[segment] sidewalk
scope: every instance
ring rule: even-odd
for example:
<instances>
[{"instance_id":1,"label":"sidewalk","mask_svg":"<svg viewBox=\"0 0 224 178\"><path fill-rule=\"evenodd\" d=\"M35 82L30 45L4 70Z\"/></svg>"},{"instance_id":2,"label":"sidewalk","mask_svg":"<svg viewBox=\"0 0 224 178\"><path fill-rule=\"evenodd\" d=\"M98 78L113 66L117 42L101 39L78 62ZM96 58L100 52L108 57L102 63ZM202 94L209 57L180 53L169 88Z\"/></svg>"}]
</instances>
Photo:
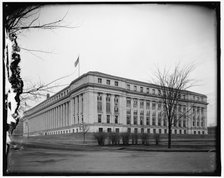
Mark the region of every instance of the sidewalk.
<instances>
[{"instance_id":1,"label":"sidewalk","mask_svg":"<svg viewBox=\"0 0 224 178\"><path fill-rule=\"evenodd\" d=\"M104 151L108 150L119 151L123 150L126 151L139 151L160 152L215 152L216 150L214 146L210 146L190 145L174 145L169 149L168 150L167 145L154 145L156 144L144 145L139 144L137 145L111 145L99 146L96 144L83 144L82 142L76 143L71 143L65 142L61 143L61 142L56 140L50 141L47 142L46 140L42 142L41 140L36 140L30 139L32 140L15 140L14 143L15 147L11 149L38 148L63 150L84 151L98 151L102 150Z\"/></svg>"}]
</instances>

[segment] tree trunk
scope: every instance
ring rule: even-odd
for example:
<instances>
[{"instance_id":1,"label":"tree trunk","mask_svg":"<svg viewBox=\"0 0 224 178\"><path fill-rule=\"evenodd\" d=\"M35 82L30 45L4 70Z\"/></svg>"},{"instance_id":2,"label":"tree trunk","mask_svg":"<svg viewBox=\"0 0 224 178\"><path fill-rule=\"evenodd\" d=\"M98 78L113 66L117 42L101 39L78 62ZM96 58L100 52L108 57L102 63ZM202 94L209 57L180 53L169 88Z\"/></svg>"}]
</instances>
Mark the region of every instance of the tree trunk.
<instances>
[{"instance_id":1,"label":"tree trunk","mask_svg":"<svg viewBox=\"0 0 224 178\"><path fill-rule=\"evenodd\" d=\"M171 124L169 124L168 133L168 148L171 148L171 136L172 132L171 128Z\"/></svg>"}]
</instances>

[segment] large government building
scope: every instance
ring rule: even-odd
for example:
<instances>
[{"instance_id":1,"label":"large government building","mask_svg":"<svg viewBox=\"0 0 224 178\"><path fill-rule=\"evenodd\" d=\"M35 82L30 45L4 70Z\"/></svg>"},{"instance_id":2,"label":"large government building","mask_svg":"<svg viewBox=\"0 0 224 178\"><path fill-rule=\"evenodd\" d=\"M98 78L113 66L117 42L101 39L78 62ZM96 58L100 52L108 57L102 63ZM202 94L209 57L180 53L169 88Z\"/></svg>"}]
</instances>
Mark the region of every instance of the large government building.
<instances>
[{"instance_id":1,"label":"large government building","mask_svg":"<svg viewBox=\"0 0 224 178\"><path fill-rule=\"evenodd\" d=\"M70 85L31 109L24 113L23 124L23 134L31 136L44 135L49 135L73 133L81 132L84 127L89 128L88 132L110 132L155 133L166 134L168 131L167 127L168 125L166 118L162 113L162 99L158 92L159 86L152 84L124 78L110 75L98 72L88 72L70 83ZM183 117L176 122L172 130L173 134L207 134L207 96L201 94L188 91L182 91L181 95L181 99L176 112L184 112L192 107L191 111L187 113L190 117Z\"/></svg>"}]
</instances>

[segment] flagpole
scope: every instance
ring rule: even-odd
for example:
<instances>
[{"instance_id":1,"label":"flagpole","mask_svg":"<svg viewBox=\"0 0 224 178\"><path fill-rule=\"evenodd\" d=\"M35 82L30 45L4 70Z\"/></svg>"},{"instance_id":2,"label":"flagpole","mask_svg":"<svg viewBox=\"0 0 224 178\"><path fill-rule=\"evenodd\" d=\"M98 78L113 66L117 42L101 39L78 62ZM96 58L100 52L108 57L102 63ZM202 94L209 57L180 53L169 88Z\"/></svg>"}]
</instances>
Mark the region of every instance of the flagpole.
<instances>
[{"instance_id":1,"label":"flagpole","mask_svg":"<svg viewBox=\"0 0 224 178\"><path fill-rule=\"evenodd\" d=\"M79 78L80 76L80 59L79 61Z\"/></svg>"}]
</instances>

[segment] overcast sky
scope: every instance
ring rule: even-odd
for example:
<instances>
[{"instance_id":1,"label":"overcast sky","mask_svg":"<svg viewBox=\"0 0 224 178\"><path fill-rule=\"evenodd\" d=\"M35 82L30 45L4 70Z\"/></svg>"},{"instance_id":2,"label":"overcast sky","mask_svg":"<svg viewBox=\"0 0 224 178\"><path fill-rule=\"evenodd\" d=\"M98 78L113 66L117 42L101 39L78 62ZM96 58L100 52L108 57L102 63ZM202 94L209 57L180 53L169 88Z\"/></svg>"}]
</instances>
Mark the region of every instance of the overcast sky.
<instances>
[{"instance_id":1,"label":"overcast sky","mask_svg":"<svg viewBox=\"0 0 224 178\"><path fill-rule=\"evenodd\" d=\"M102 5L96 4L94 5L68 5L46 6L41 8L39 12L39 23L45 23L60 19L64 16L63 24L69 26L78 28L63 28L52 30L31 30L22 32L19 36L18 40L19 44L22 48L45 51L49 53L30 52L26 50L22 50L21 72L25 82L30 81L39 81L47 83L62 76L71 75L60 82L58 84L68 84L78 76L78 70L74 68L74 63L78 56L80 56L80 64L81 74L91 71L97 71L123 77L147 82L151 82L157 66L161 69L165 68L171 68L177 64L187 65L194 64L195 68L190 77L199 81L198 86L193 87L189 90L204 94L208 96L208 125L216 123L216 40L216 24L215 11L197 6L173 5L134 4Z\"/></svg>"}]
</instances>

